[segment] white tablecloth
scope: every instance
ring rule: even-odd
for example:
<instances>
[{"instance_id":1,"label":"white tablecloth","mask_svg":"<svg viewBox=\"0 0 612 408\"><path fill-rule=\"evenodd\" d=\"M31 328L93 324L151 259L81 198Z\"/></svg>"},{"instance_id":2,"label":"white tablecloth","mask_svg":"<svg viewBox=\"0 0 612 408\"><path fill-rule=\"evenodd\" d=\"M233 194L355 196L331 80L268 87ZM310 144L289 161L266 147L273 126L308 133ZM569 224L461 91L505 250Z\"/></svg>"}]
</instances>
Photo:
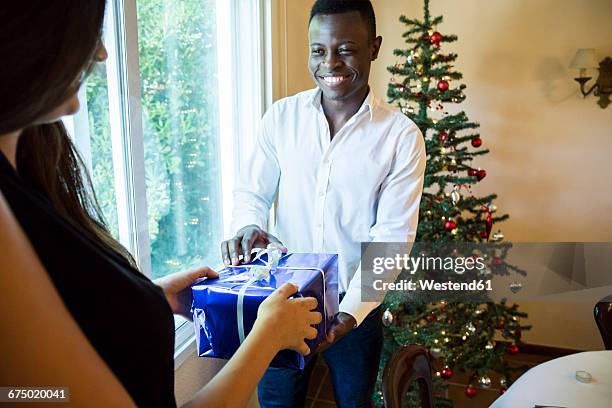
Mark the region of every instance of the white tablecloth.
<instances>
[{"instance_id":1,"label":"white tablecloth","mask_svg":"<svg viewBox=\"0 0 612 408\"><path fill-rule=\"evenodd\" d=\"M578 353L552 360L534 367L525 373L499 398L490 406L494 408L532 408L536 405L575 408L612 408L612 351L595 351ZM592 382L583 384L576 379L575 372L583 369L592 375Z\"/></svg>"}]
</instances>

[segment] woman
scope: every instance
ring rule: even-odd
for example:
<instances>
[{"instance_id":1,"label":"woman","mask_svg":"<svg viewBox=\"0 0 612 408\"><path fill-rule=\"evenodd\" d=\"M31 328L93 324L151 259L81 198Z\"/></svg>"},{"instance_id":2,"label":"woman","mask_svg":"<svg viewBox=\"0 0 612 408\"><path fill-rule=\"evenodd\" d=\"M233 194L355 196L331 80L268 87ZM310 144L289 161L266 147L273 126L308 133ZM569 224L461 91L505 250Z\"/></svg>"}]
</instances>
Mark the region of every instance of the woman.
<instances>
[{"instance_id":1,"label":"woman","mask_svg":"<svg viewBox=\"0 0 612 408\"><path fill-rule=\"evenodd\" d=\"M69 0L61 2L32 0L27 2L6 2L0 11L3 23L0 27L0 229L0 306L4 315L0 324L0 353L3 357L0 386L46 386L69 387L71 403L93 407L138 406L175 406L173 366L174 328L172 313L188 315L190 286L197 278L218 276L208 268L172 275L153 283L137 271L129 253L112 238L104 226L96 201L88 195L89 179L81 175L81 163L58 118L78 111L77 92L93 63L106 59L106 51L100 40L106 0ZM315 338L316 330L311 326L321 321L321 314L312 311L316 306L315 298L288 299L297 289L288 284L280 288L261 305L254 328L236 354L213 380L193 397L190 406L244 406L274 355L281 349L289 348L308 355L309 350L303 339Z\"/></svg>"}]
</instances>

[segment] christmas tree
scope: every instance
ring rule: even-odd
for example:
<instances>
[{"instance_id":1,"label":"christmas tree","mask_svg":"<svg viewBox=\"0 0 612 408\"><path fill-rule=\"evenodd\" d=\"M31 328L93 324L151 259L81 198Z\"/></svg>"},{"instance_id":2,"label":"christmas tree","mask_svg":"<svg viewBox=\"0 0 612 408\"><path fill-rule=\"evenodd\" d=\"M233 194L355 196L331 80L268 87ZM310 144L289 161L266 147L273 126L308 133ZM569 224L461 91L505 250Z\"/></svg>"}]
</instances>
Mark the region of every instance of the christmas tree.
<instances>
[{"instance_id":1,"label":"christmas tree","mask_svg":"<svg viewBox=\"0 0 612 408\"><path fill-rule=\"evenodd\" d=\"M508 264L505 259L511 244L504 242L501 230L492 233L493 226L507 219L508 215L499 215L493 201L498 197L494 194L476 198L470 187L483 180L487 174L485 169L473 166L477 157L488 153L478 132L479 125L468 118L465 112L449 113L447 107L465 101L465 85L457 83L463 76L452 67L458 54L443 52L442 45L456 41L458 36L439 33L437 27L444 18L430 16L429 1L424 0L424 17L422 21L401 16L399 20L409 28L403 35L408 46L393 52L401 61L388 69L392 75L388 90L388 98L421 129L426 141L427 161L415 249L422 242L452 245L459 243L474 244L465 248L486 259L486 268L477 272L480 277L497 274L524 273L518 267ZM476 301L466 301L465 296L448 296L425 302L409 292L388 292L384 305L385 341L381 363L382 368L393 351L404 345L417 344L427 347L435 359L435 381L440 386L453 377L453 370L466 371L469 379L465 386L465 394L469 397L476 395L478 387L484 388L495 387L504 392L512 379L512 370L504 359L506 353L515 354L519 352L521 332L530 328L519 323L527 315L518 311L518 305L508 305L505 300L498 302L480 298ZM378 406L383 405L379 379L379 387L374 400ZM500 381L493 385L490 377L493 372L500 373Z\"/></svg>"}]
</instances>

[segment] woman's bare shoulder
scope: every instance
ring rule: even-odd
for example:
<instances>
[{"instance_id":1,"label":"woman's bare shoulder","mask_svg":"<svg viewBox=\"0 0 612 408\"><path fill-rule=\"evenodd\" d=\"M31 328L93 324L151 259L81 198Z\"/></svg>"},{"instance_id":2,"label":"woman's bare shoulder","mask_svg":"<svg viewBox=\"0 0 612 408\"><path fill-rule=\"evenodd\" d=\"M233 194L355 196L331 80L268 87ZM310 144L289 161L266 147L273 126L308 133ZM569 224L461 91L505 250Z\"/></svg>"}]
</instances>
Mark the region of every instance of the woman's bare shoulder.
<instances>
[{"instance_id":1,"label":"woman's bare shoulder","mask_svg":"<svg viewBox=\"0 0 612 408\"><path fill-rule=\"evenodd\" d=\"M3 294L0 298L0 310L4 311L0 326L0 353L3 357L3 368L0 372L0 384L11 386L42 386L69 387L71 402L94 407L101 406L134 406L128 394L88 341L68 311L24 232L12 212L0 189L0 286Z\"/></svg>"}]
</instances>

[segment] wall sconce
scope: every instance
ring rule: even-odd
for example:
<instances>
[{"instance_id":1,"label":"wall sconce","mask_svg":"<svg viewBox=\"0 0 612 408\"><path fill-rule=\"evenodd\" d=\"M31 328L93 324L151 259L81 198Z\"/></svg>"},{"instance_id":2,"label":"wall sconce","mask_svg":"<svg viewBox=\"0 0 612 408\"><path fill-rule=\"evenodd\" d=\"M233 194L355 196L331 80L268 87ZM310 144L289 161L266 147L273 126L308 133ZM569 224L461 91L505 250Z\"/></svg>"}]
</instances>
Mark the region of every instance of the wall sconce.
<instances>
[{"instance_id":1,"label":"wall sconce","mask_svg":"<svg viewBox=\"0 0 612 408\"><path fill-rule=\"evenodd\" d=\"M607 107L610 103L610 96L612 93L612 59L608 56L598 64L594 49L579 49L576 53L570 65L570 68L579 69L579 77L574 79L580 84L581 94L585 97L593 92L595 96L599 96L598 104L602 109ZM586 83L593 78L586 76L586 69L598 68L599 75L596 81L587 92L585 91Z\"/></svg>"}]
</instances>

